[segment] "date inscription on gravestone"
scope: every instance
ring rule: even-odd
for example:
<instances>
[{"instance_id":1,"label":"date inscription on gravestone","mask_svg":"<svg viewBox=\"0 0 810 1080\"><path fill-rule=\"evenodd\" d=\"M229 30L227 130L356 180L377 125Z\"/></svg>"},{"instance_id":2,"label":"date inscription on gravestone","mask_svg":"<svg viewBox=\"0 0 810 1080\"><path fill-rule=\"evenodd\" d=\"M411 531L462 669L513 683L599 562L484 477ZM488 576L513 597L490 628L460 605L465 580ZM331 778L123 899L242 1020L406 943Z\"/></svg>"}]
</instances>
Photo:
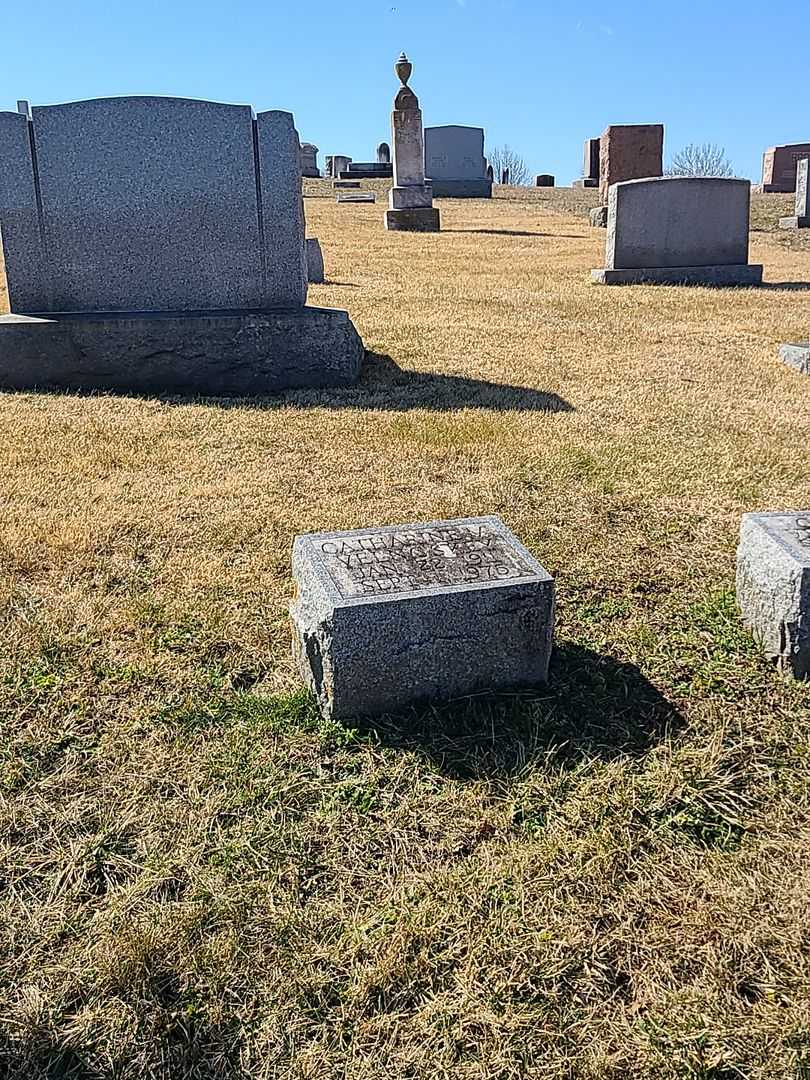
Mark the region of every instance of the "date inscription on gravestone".
<instances>
[{"instance_id":1,"label":"date inscription on gravestone","mask_svg":"<svg viewBox=\"0 0 810 1080\"><path fill-rule=\"evenodd\" d=\"M533 576L536 571L498 528L486 521L450 522L414 528L382 530L318 539L315 545L331 578L341 595L347 599L368 596L378 596L451 586L493 583Z\"/></svg>"}]
</instances>

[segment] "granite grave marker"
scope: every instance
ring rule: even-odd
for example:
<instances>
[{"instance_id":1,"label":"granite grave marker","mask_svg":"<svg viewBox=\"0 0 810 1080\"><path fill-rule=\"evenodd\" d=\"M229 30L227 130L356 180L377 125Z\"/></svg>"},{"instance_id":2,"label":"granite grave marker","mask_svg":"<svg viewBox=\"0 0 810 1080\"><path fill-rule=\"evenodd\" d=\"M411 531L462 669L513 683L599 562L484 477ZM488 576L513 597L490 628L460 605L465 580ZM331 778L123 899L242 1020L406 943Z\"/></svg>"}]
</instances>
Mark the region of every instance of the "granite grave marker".
<instances>
[{"instance_id":1,"label":"granite grave marker","mask_svg":"<svg viewBox=\"0 0 810 1080\"><path fill-rule=\"evenodd\" d=\"M315 693L323 714L337 718L398 712L418 704L449 699L481 691L515 689L540 685L547 680L554 628L554 583L551 577L497 517L485 517L298 536L292 549L296 596L291 608L294 653L303 678Z\"/></svg>"}]
</instances>

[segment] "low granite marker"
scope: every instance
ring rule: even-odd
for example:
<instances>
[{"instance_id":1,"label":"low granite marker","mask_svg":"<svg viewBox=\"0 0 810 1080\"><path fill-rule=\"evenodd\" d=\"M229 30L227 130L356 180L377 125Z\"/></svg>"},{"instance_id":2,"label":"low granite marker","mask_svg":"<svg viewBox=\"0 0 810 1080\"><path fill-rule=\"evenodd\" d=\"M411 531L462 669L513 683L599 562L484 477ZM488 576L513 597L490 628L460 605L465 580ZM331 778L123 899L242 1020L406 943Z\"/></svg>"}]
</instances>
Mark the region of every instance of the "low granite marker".
<instances>
[{"instance_id":1,"label":"low granite marker","mask_svg":"<svg viewBox=\"0 0 810 1080\"><path fill-rule=\"evenodd\" d=\"M743 516L737 559L737 600L744 620L751 629L764 654L784 672L801 679L810 676L810 510L803 512L754 513Z\"/></svg>"},{"instance_id":2,"label":"low granite marker","mask_svg":"<svg viewBox=\"0 0 810 1080\"><path fill-rule=\"evenodd\" d=\"M497 517L484 517L297 536L293 549L293 573L297 595L291 606L294 654L303 678L317 696L323 714L337 719L399 712L418 704L452 699L482 691L508 691L546 683L553 640L555 602L553 579Z\"/></svg>"},{"instance_id":3,"label":"low granite marker","mask_svg":"<svg viewBox=\"0 0 810 1080\"><path fill-rule=\"evenodd\" d=\"M785 344L780 346L779 353L780 359L789 366L794 368L801 374L810 375L810 344Z\"/></svg>"},{"instance_id":4,"label":"low granite marker","mask_svg":"<svg viewBox=\"0 0 810 1080\"><path fill-rule=\"evenodd\" d=\"M810 228L810 160L804 158L798 162L797 171L795 212L793 216L781 218L779 224L781 229L801 229Z\"/></svg>"}]
</instances>

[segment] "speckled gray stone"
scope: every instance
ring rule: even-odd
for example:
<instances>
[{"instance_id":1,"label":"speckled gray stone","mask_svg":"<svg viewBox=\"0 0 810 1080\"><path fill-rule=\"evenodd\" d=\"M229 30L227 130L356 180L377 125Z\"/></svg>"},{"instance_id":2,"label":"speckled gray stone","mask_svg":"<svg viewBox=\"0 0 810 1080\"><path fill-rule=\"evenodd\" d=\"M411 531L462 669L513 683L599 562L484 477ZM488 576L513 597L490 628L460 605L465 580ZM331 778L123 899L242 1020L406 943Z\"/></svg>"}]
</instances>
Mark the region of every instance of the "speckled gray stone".
<instances>
[{"instance_id":1,"label":"speckled gray stone","mask_svg":"<svg viewBox=\"0 0 810 1080\"><path fill-rule=\"evenodd\" d=\"M298 163L299 140L291 113L275 110L259 113L256 119L257 155L261 187L266 285L262 307L296 307L305 305L307 292L305 240L305 222L300 171Z\"/></svg>"},{"instance_id":2,"label":"speckled gray stone","mask_svg":"<svg viewBox=\"0 0 810 1080\"><path fill-rule=\"evenodd\" d=\"M48 279L44 270L34 174L27 116L19 112L0 112L0 232L2 239L10 304L12 309L21 311L47 309L49 301Z\"/></svg>"},{"instance_id":3,"label":"speckled gray stone","mask_svg":"<svg viewBox=\"0 0 810 1080\"><path fill-rule=\"evenodd\" d=\"M785 344L780 347L779 352L780 359L785 363L792 367L802 374L806 375L810 375L810 344Z\"/></svg>"},{"instance_id":4,"label":"speckled gray stone","mask_svg":"<svg viewBox=\"0 0 810 1080\"><path fill-rule=\"evenodd\" d=\"M764 654L785 672L799 678L810 676L810 510L803 512L791 512L748 514L743 517L737 559L737 600L744 620L751 629Z\"/></svg>"},{"instance_id":5,"label":"speckled gray stone","mask_svg":"<svg viewBox=\"0 0 810 1080\"><path fill-rule=\"evenodd\" d=\"M364 353L362 343L346 311L306 307L252 312L147 313L76 315L54 314L48 317L0 316L0 387L7 389L58 388L159 394L164 393L236 396L266 394L290 388L343 386L357 382Z\"/></svg>"},{"instance_id":6,"label":"speckled gray stone","mask_svg":"<svg viewBox=\"0 0 810 1080\"><path fill-rule=\"evenodd\" d=\"M337 718L400 712L414 705L451 699L482 691L507 691L546 683L554 630L554 583L550 576L497 517L486 517L297 536L292 553L296 598L291 606L294 654L303 678L316 695L323 714Z\"/></svg>"},{"instance_id":7,"label":"speckled gray stone","mask_svg":"<svg viewBox=\"0 0 810 1080\"><path fill-rule=\"evenodd\" d=\"M607 206L598 206L590 211L589 216L590 226L597 228L606 228L608 219L608 210Z\"/></svg>"},{"instance_id":8,"label":"speckled gray stone","mask_svg":"<svg viewBox=\"0 0 810 1080\"><path fill-rule=\"evenodd\" d=\"M191 310L265 306L251 107L191 100L153 97L104 98L32 109L42 203L43 225L52 304L20 311ZM298 172L298 146L296 141L294 167Z\"/></svg>"},{"instance_id":9,"label":"speckled gray stone","mask_svg":"<svg viewBox=\"0 0 810 1080\"><path fill-rule=\"evenodd\" d=\"M308 280L310 284L324 284L325 272L323 255L321 247L317 238L308 238L306 241Z\"/></svg>"}]
</instances>

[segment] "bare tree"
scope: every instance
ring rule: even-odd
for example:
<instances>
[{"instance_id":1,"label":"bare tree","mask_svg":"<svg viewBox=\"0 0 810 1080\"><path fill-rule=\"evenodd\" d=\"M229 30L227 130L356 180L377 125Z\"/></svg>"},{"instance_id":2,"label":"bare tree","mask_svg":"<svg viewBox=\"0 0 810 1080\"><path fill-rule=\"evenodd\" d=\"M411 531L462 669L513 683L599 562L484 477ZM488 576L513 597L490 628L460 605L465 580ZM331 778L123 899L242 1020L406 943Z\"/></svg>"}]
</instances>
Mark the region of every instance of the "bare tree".
<instances>
[{"instance_id":1,"label":"bare tree","mask_svg":"<svg viewBox=\"0 0 810 1080\"><path fill-rule=\"evenodd\" d=\"M706 143L698 145L692 143L674 155L666 174L672 176L701 177L731 177L735 175L734 169L726 154L725 149L715 144Z\"/></svg>"},{"instance_id":2,"label":"bare tree","mask_svg":"<svg viewBox=\"0 0 810 1080\"><path fill-rule=\"evenodd\" d=\"M496 182L498 182L504 170L509 170L509 184L520 186L528 186L531 182L531 177L529 169L524 159L507 145L494 147L488 154L488 162L492 166Z\"/></svg>"}]
</instances>

